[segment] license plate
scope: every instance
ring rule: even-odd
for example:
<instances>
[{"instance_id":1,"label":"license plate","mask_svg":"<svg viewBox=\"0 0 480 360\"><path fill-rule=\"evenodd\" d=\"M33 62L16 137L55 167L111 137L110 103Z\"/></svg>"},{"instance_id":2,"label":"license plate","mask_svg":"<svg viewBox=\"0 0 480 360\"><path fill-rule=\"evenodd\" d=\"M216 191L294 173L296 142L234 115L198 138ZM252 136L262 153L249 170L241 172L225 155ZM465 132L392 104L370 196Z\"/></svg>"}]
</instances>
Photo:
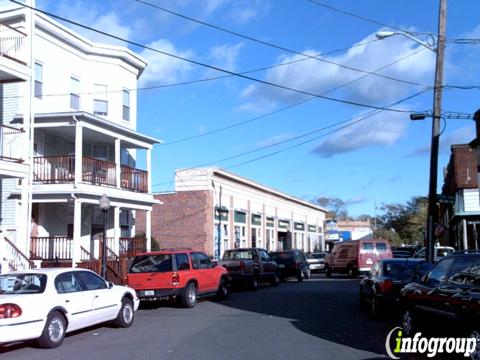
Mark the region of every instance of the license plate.
<instances>
[{"instance_id":1,"label":"license plate","mask_svg":"<svg viewBox=\"0 0 480 360\"><path fill-rule=\"evenodd\" d=\"M370 259L367 259L366 262L367 265L372 265L373 263L374 262Z\"/></svg>"},{"instance_id":2,"label":"license plate","mask_svg":"<svg viewBox=\"0 0 480 360\"><path fill-rule=\"evenodd\" d=\"M286 266L283 264L279 264L278 266L279 268L283 268Z\"/></svg>"},{"instance_id":3,"label":"license plate","mask_svg":"<svg viewBox=\"0 0 480 360\"><path fill-rule=\"evenodd\" d=\"M148 290L143 292L144 294L144 296L153 296L154 294L154 290Z\"/></svg>"}]
</instances>

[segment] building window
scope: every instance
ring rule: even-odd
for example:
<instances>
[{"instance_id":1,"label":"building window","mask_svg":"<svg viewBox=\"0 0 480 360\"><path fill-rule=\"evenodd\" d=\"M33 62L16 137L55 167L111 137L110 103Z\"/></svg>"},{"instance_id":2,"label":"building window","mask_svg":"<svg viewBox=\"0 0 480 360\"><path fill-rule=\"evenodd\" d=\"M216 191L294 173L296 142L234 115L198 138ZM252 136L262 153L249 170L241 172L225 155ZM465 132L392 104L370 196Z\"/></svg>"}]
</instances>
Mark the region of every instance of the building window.
<instances>
[{"instance_id":1,"label":"building window","mask_svg":"<svg viewBox=\"0 0 480 360\"><path fill-rule=\"evenodd\" d=\"M70 79L70 108L74 110L79 110L80 100L80 80L72 76Z\"/></svg>"},{"instance_id":2,"label":"building window","mask_svg":"<svg viewBox=\"0 0 480 360\"><path fill-rule=\"evenodd\" d=\"M95 84L94 87L94 114L96 115L100 115L104 116L108 115L108 109L107 90L107 86L105 85Z\"/></svg>"},{"instance_id":3,"label":"building window","mask_svg":"<svg viewBox=\"0 0 480 360\"><path fill-rule=\"evenodd\" d=\"M127 90L123 90L123 120L128 121L130 121L130 92Z\"/></svg>"},{"instance_id":4,"label":"building window","mask_svg":"<svg viewBox=\"0 0 480 360\"><path fill-rule=\"evenodd\" d=\"M37 98L41 99L43 95L43 65L37 62L35 62L35 69L34 90L34 96Z\"/></svg>"}]
</instances>

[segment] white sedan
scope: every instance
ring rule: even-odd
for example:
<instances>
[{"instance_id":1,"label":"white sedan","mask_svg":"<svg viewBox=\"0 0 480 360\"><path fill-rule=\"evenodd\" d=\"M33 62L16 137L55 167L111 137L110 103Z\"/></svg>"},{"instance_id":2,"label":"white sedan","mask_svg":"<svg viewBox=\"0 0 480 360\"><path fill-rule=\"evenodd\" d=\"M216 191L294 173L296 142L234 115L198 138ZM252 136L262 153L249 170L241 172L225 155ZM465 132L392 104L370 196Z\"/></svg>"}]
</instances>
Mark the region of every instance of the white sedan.
<instances>
[{"instance_id":1,"label":"white sedan","mask_svg":"<svg viewBox=\"0 0 480 360\"><path fill-rule=\"evenodd\" d=\"M86 269L74 268L50 268L48 269L37 269L0 275L0 343L33 339L37 339L39 346L46 348L53 348L59 346L63 341L66 333L100 323L112 321L119 327L129 327L134 321L134 312L138 309L139 303L135 290L125 286L118 286L106 281L95 273Z\"/></svg>"}]
</instances>

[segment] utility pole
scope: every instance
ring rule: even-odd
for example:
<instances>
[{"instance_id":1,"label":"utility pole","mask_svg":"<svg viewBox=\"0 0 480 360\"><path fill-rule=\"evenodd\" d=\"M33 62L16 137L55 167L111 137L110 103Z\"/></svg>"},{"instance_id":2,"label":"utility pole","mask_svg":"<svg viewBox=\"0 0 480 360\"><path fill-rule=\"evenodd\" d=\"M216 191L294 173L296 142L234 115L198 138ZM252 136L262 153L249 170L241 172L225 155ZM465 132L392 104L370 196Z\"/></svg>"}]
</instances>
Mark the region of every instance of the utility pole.
<instances>
[{"instance_id":1,"label":"utility pole","mask_svg":"<svg viewBox=\"0 0 480 360\"><path fill-rule=\"evenodd\" d=\"M222 242L221 235L221 226L222 206L221 202L222 194L222 187L220 184L219 195L218 215L218 230L217 241L216 256L217 260L220 260L221 252L221 240Z\"/></svg>"},{"instance_id":2,"label":"utility pole","mask_svg":"<svg viewBox=\"0 0 480 360\"><path fill-rule=\"evenodd\" d=\"M445 42L446 19L447 5L447 0L440 0L439 13L438 34L436 54L436 60L433 109L432 132L430 167L430 175L428 201L427 231L426 248L426 260L433 264L434 256L435 234L435 227L438 222L437 195L438 156L439 150L440 124L442 93L444 56Z\"/></svg>"}]
</instances>

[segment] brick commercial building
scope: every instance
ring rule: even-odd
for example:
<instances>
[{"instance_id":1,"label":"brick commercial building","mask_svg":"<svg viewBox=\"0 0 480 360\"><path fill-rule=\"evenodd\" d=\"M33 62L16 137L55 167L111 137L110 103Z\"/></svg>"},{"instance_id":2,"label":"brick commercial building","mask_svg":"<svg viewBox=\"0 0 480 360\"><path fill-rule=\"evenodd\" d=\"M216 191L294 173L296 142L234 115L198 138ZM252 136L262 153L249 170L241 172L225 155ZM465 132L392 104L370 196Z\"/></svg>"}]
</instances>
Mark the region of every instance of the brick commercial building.
<instances>
[{"instance_id":1,"label":"brick commercial building","mask_svg":"<svg viewBox=\"0 0 480 360\"><path fill-rule=\"evenodd\" d=\"M155 198L163 203L154 206L152 214L152 235L162 248L169 247L187 247L203 251L214 257L221 256L225 250L240 247L260 247L270 250L298 248L307 252L324 249L323 224L325 218L326 210L316 205L264 186L255 182L217 168L192 169L176 171L175 192L156 194ZM143 218L139 216L136 224L138 232L144 228Z\"/></svg>"},{"instance_id":2,"label":"brick commercial building","mask_svg":"<svg viewBox=\"0 0 480 360\"><path fill-rule=\"evenodd\" d=\"M441 194L438 199L438 203L440 214L440 222L443 226L437 230L441 244L453 246L458 250L469 249L480 249L480 213L479 192L477 178L477 160L475 148L468 144L451 145L451 154L449 162L444 171L444 183Z\"/></svg>"}]
</instances>

